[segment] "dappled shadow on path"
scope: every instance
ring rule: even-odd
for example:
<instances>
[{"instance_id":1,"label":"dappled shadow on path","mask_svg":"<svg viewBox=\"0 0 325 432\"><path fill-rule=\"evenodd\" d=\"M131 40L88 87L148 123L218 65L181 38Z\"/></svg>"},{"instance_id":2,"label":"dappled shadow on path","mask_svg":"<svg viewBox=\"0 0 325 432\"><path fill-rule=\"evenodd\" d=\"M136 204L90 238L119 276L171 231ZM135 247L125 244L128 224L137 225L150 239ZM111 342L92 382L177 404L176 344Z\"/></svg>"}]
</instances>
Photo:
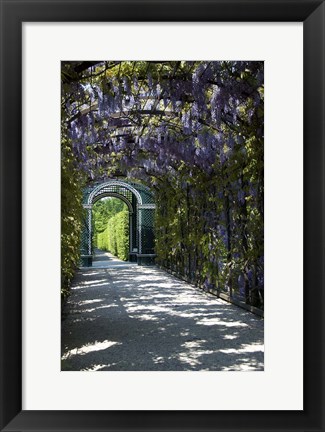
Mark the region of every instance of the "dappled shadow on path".
<instances>
[{"instance_id":1,"label":"dappled shadow on path","mask_svg":"<svg viewBox=\"0 0 325 432\"><path fill-rule=\"evenodd\" d=\"M125 268L79 270L72 288L72 294L65 308L62 329L62 370L74 370L107 371L111 370L166 371L193 371L197 370L234 371L263 370L264 357L263 326L264 320L250 313L200 290L154 267L133 266Z\"/></svg>"}]
</instances>

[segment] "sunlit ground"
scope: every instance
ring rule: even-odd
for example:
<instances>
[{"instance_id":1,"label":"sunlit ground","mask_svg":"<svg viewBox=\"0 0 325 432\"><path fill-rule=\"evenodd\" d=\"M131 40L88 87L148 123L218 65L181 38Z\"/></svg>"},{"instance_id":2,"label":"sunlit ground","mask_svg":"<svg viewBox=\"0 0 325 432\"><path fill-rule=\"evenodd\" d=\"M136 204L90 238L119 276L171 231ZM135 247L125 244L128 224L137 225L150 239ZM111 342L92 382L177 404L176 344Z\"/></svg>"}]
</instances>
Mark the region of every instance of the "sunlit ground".
<instances>
[{"instance_id":1,"label":"sunlit ground","mask_svg":"<svg viewBox=\"0 0 325 432\"><path fill-rule=\"evenodd\" d=\"M75 280L70 297L65 309L62 327L62 370L107 371L111 370L166 371L216 370L221 371L260 371L264 369L264 351L263 330L264 320L246 311L202 291L154 267L145 267L134 265L80 270Z\"/></svg>"}]
</instances>

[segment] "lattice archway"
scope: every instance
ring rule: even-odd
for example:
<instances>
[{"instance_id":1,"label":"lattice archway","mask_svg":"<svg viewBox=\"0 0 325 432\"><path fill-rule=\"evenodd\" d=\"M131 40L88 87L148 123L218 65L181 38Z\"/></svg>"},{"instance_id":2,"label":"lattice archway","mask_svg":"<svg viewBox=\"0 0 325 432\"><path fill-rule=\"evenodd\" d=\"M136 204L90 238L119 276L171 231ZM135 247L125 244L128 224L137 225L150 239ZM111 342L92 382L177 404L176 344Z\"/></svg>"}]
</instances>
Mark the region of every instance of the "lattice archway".
<instances>
[{"instance_id":1,"label":"lattice archway","mask_svg":"<svg viewBox=\"0 0 325 432\"><path fill-rule=\"evenodd\" d=\"M155 205L153 196L150 190L143 185L127 181L111 180L96 185L87 187L84 191L84 207L86 211L81 242L81 258L82 266L92 266L93 253L92 242L92 208L95 202L102 198L112 196L120 199L125 202L128 207L129 213L129 260L137 262L139 264L149 264L154 262L154 229L153 231Z\"/></svg>"}]
</instances>

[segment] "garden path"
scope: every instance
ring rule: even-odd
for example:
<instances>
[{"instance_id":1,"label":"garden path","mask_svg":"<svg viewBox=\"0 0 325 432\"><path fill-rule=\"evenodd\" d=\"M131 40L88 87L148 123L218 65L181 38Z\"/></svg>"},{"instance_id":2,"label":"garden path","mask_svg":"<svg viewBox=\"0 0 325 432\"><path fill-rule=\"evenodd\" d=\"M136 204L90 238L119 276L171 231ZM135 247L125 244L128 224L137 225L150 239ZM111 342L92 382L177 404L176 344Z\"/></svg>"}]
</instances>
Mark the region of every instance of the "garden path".
<instances>
[{"instance_id":1,"label":"garden path","mask_svg":"<svg viewBox=\"0 0 325 432\"><path fill-rule=\"evenodd\" d=\"M126 263L104 252L98 250L92 268L83 268L78 271L71 289L71 294L63 310L62 333L62 354L61 369L67 371L75 370L92 371L250 371L264 369L264 320L247 311L226 302L170 275L154 266L139 266L134 263Z\"/></svg>"}]
</instances>

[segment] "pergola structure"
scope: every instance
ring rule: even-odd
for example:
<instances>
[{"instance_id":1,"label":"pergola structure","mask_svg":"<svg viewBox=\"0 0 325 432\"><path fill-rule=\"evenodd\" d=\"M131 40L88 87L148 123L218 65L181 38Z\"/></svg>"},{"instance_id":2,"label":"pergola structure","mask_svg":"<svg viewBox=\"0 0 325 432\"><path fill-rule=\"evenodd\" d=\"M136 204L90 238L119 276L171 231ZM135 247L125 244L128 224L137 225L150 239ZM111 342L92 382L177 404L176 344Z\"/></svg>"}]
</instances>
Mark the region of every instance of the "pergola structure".
<instances>
[{"instance_id":1,"label":"pergola structure","mask_svg":"<svg viewBox=\"0 0 325 432\"><path fill-rule=\"evenodd\" d=\"M82 266L92 266L93 253L92 242L93 231L92 228L92 208L95 202L105 197L115 197L120 199L126 203L129 211L129 260L141 264L150 264L154 262L154 229L153 231L155 205L152 193L146 186L137 183L112 179L92 186L88 186L84 191L84 201L83 206L86 212L82 234L81 249L81 260Z\"/></svg>"},{"instance_id":2,"label":"pergola structure","mask_svg":"<svg viewBox=\"0 0 325 432\"><path fill-rule=\"evenodd\" d=\"M84 191L86 212L82 242L82 263L88 266L92 264L92 205L102 196L117 196L127 204L130 215L130 243L129 258L141 264L154 259L153 219L157 225L155 248L160 263L210 290L221 289L231 297L235 295L244 298L246 303L255 307L263 306L264 280L264 61L201 60L197 61L111 61L63 62L61 70L62 82L62 153L67 182L71 181L68 171L80 173L80 184L100 182ZM154 199L144 199L145 188L124 179L131 179L154 190L157 208L154 212ZM77 195L81 190L72 182ZM76 210L79 203L76 197ZM66 211L70 215L68 205Z\"/></svg>"}]
</instances>

